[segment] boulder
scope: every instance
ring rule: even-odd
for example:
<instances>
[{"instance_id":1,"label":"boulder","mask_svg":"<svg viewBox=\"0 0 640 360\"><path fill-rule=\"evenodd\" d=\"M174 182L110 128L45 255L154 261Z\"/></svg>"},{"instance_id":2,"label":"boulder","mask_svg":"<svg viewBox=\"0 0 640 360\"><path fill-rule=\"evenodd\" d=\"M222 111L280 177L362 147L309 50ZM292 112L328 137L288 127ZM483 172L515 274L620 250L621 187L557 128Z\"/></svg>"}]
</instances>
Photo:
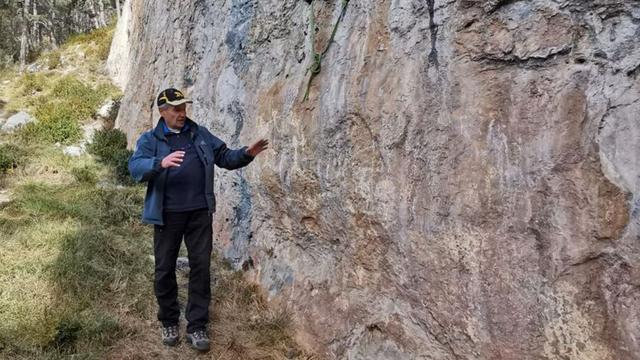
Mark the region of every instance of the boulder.
<instances>
[{"instance_id":1,"label":"boulder","mask_svg":"<svg viewBox=\"0 0 640 360\"><path fill-rule=\"evenodd\" d=\"M2 125L1 132L12 132L18 128L35 120L27 112L22 111L15 114L8 118L6 122Z\"/></svg>"},{"instance_id":2,"label":"boulder","mask_svg":"<svg viewBox=\"0 0 640 360\"><path fill-rule=\"evenodd\" d=\"M82 155L85 151L83 147L79 146L68 146L63 149L63 153L68 156L73 157L77 157Z\"/></svg>"},{"instance_id":3,"label":"boulder","mask_svg":"<svg viewBox=\"0 0 640 360\"><path fill-rule=\"evenodd\" d=\"M112 119L114 114L113 113L116 108L116 102L111 99L109 99L104 102L103 103L97 111L96 116L103 119Z\"/></svg>"}]
</instances>

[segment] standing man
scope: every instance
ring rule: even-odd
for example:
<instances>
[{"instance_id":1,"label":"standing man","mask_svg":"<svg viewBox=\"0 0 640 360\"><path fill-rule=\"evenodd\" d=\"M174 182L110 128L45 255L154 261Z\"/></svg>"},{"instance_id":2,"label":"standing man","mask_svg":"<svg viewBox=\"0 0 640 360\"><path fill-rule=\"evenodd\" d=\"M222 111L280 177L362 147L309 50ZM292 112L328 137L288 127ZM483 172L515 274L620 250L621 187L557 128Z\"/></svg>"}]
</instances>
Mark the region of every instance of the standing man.
<instances>
[{"instance_id":1,"label":"standing man","mask_svg":"<svg viewBox=\"0 0 640 360\"><path fill-rule=\"evenodd\" d=\"M250 146L235 150L228 149L226 144L203 127L198 125L186 116L186 104L191 102L179 91L170 87L158 94L157 103L161 117L155 129L142 134L137 143L137 147L128 164L130 173L136 181L148 183L143 212L143 223L154 224L155 281L154 288L159 307L158 319L162 324L162 340L165 345L174 346L178 343L179 334L178 327L180 312L177 297L176 262L183 237L187 248L190 268L188 299L186 308L187 330L187 341L197 350L206 351L210 348L207 334L208 310L211 298L210 279L210 264L212 248L212 217L216 204L213 190L214 178L214 165L231 170L246 166L268 146L268 140L262 139Z\"/></svg>"}]
</instances>

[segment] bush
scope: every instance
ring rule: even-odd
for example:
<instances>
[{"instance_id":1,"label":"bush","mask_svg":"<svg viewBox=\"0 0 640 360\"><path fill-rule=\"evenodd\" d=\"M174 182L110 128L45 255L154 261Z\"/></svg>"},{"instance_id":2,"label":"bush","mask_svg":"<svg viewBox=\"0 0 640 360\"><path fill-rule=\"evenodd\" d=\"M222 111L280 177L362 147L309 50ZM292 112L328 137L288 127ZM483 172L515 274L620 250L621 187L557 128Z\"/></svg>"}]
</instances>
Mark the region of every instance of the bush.
<instances>
[{"instance_id":1,"label":"bush","mask_svg":"<svg viewBox=\"0 0 640 360\"><path fill-rule=\"evenodd\" d=\"M81 44L86 46L86 54L89 59L92 59L102 61L106 60L109 54L115 28L115 24L102 28L101 28L85 34L79 34L70 38L68 44Z\"/></svg>"},{"instance_id":2,"label":"bush","mask_svg":"<svg viewBox=\"0 0 640 360\"><path fill-rule=\"evenodd\" d=\"M24 158L26 154L22 149L15 145L7 144L2 144L0 147L0 174L5 174L11 171L16 168L23 163Z\"/></svg>"},{"instance_id":3,"label":"bush","mask_svg":"<svg viewBox=\"0 0 640 360\"><path fill-rule=\"evenodd\" d=\"M96 185L97 180L97 175L93 169L87 166L82 167L74 168L71 171L71 172L77 182L84 184Z\"/></svg>"},{"instance_id":4,"label":"bush","mask_svg":"<svg viewBox=\"0 0 640 360\"><path fill-rule=\"evenodd\" d=\"M117 129L103 129L95 132L92 143L88 147L88 151L92 154L98 156L103 161L110 164L114 163L114 155L119 151L126 149L127 143L126 135L121 131Z\"/></svg>"},{"instance_id":5,"label":"bush","mask_svg":"<svg viewBox=\"0 0 640 360\"><path fill-rule=\"evenodd\" d=\"M98 157L98 160L112 168L118 181L128 184L132 182L129 175L128 168L128 160L133 153L126 148L127 144L126 135L121 131L117 129L104 129L97 131L94 135L93 142L88 147L88 152Z\"/></svg>"},{"instance_id":6,"label":"bush","mask_svg":"<svg viewBox=\"0 0 640 360\"><path fill-rule=\"evenodd\" d=\"M49 69L54 69L60 66L61 64L61 54L59 50L55 50L57 51L53 51L48 54L47 55L47 64Z\"/></svg>"},{"instance_id":7,"label":"bush","mask_svg":"<svg viewBox=\"0 0 640 360\"><path fill-rule=\"evenodd\" d=\"M115 28L115 24L105 27L100 28L87 33L82 33L73 35L68 39L67 44L71 45L78 44L84 44L92 42L99 44L105 42L110 43L112 39Z\"/></svg>"},{"instance_id":8,"label":"bush","mask_svg":"<svg viewBox=\"0 0 640 360\"><path fill-rule=\"evenodd\" d=\"M59 142L64 144L73 143L81 138L82 132L79 124L77 120L75 111L71 107L50 103L37 104L34 114L38 121L26 124L20 131L20 135L25 142L39 142L54 143Z\"/></svg>"},{"instance_id":9,"label":"bush","mask_svg":"<svg viewBox=\"0 0 640 360\"><path fill-rule=\"evenodd\" d=\"M132 156L133 152L125 149L117 153L114 157L114 162L113 167L117 180L123 184L130 185L134 184L133 180L130 175L128 168L128 159Z\"/></svg>"},{"instance_id":10,"label":"bush","mask_svg":"<svg viewBox=\"0 0 640 360\"><path fill-rule=\"evenodd\" d=\"M57 81L52 90L52 99L69 108L73 113L76 121L81 121L91 117L104 98L103 94L104 90L100 91L92 89L91 87L87 86L75 77L71 76L66 76Z\"/></svg>"},{"instance_id":11,"label":"bush","mask_svg":"<svg viewBox=\"0 0 640 360\"><path fill-rule=\"evenodd\" d=\"M22 87L21 92L22 95L27 96L31 95L35 92L39 92L43 91L46 87L47 83L46 81L46 77L42 74L26 73L28 74L23 75L20 81L21 87Z\"/></svg>"},{"instance_id":12,"label":"bush","mask_svg":"<svg viewBox=\"0 0 640 360\"><path fill-rule=\"evenodd\" d=\"M72 143L80 139L82 134L80 123L91 117L104 99L116 93L113 85L102 85L94 89L84 84L74 76L65 76L54 83L50 92L52 96L34 98L32 102L35 117L38 121L27 125L22 132L23 139L27 141L36 141L50 143L60 142L65 144ZM41 84L37 77L30 80L23 85L25 90L35 88Z\"/></svg>"},{"instance_id":13,"label":"bush","mask_svg":"<svg viewBox=\"0 0 640 360\"><path fill-rule=\"evenodd\" d=\"M102 60L107 60L108 57L110 52L111 44L109 43L105 43L103 44L102 44L98 47L97 52L98 58Z\"/></svg>"}]
</instances>

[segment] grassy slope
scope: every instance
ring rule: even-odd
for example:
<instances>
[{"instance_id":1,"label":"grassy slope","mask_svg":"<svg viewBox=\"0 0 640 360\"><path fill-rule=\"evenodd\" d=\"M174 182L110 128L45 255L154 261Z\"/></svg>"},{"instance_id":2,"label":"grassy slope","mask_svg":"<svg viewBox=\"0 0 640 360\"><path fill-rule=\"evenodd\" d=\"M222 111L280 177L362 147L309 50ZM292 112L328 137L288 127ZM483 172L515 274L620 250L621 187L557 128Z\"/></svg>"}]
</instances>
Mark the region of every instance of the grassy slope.
<instances>
[{"instance_id":1,"label":"grassy slope","mask_svg":"<svg viewBox=\"0 0 640 360\"><path fill-rule=\"evenodd\" d=\"M0 93L6 115L23 109L35 114L39 121L13 135L0 135L0 151L15 158L15 166L0 172L0 191L12 200L0 205L0 311L0 358L17 359L95 358L132 359L162 358L191 359L195 355L184 343L173 349L160 346L155 301L152 292L153 265L151 243L151 229L139 223L144 187L118 184L113 169L88 154L73 158L65 156L56 142L72 144L79 140L78 128L91 120L92 112L106 99L120 96L104 74L104 63L113 28L75 37L57 51L42 55L37 62L45 69L32 74L20 75L10 69L0 73ZM233 271L217 258L213 267L217 281L213 290L212 323L213 350L204 358L227 359L274 359L291 358L310 359L314 357L300 349L292 339L291 317L285 310L269 308L258 286L246 282L241 274ZM184 306L188 275L180 272L180 295Z\"/></svg>"}]
</instances>

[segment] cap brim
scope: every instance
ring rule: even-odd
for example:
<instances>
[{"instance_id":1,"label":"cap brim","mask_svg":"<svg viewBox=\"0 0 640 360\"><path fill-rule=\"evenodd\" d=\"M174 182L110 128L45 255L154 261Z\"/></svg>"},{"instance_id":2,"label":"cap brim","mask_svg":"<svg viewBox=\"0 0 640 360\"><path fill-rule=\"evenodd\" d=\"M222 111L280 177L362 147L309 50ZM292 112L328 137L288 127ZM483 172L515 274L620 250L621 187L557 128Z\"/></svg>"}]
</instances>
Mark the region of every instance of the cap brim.
<instances>
[{"instance_id":1,"label":"cap brim","mask_svg":"<svg viewBox=\"0 0 640 360\"><path fill-rule=\"evenodd\" d=\"M168 101L165 103L174 106L180 105L186 103L193 103L193 101L188 99L183 99L179 100L173 101Z\"/></svg>"}]
</instances>

